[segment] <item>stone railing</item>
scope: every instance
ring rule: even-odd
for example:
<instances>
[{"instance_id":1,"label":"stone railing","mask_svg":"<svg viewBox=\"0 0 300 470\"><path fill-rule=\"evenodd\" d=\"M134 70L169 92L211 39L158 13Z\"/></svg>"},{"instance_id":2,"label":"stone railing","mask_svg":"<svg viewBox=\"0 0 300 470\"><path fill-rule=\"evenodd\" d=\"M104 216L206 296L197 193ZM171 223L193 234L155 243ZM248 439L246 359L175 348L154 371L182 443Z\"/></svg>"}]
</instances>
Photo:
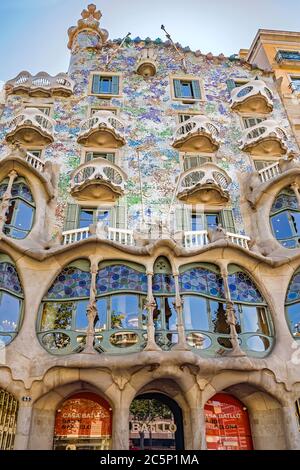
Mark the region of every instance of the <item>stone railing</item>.
<instances>
[{"instance_id":1,"label":"stone railing","mask_svg":"<svg viewBox=\"0 0 300 470\"><path fill-rule=\"evenodd\" d=\"M101 110L96 112L89 118L81 122L80 127L78 138L78 142L84 144L91 134L98 133L103 133L108 132L114 136L119 146L125 145L125 126L122 120L115 116L111 111Z\"/></svg>"},{"instance_id":2,"label":"stone railing","mask_svg":"<svg viewBox=\"0 0 300 470\"><path fill-rule=\"evenodd\" d=\"M195 115L177 126L174 137L173 147L177 148L181 148L188 139L193 139L194 141L196 137L199 142L195 142L195 146L202 150L210 151L214 151L218 149L220 144L219 136L219 132L217 128L206 116L202 115ZM203 141L204 149L201 148L201 138ZM210 144L207 143L208 140Z\"/></svg>"},{"instance_id":3,"label":"stone railing","mask_svg":"<svg viewBox=\"0 0 300 470\"><path fill-rule=\"evenodd\" d=\"M200 202L207 202L207 191L212 190L214 191L210 198L227 201L229 200L228 188L231 182L230 178L225 171L213 163L207 162L197 168L190 169L181 174L177 194L178 199L188 200L189 196L195 197L195 192L198 191L197 199ZM202 201L201 191L205 192L204 197L206 201Z\"/></svg>"},{"instance_id":4,"label":"stone railing","mask_svg":"<svg viewBox=\"0 0 300 470\"><path fill-rule=\"evenodd\" d=\"M94 234L90 227L81 228L68 231L64 231L62 234L62 244L67 245L75 243L86 239L93 235L94 235L99 239L105 239L110 240L123 245L134 246L134 239L133 230L119 229L111 227L102 227L101 225L100 230L95 229Z\"/></svg>"},{"instance_id":5,"label":"stone railing","mask_svg":"<svg viewBox=\"0 0 300 470\"><path fill-rule=\"evenodd\" d=\"M272 111L273 107L273 96L272 92L266 85L264 81L260 80L252 80L247 83L241 86L234 88L231 92L231 109L239 109L243 103L247 101L249 110L256 111ZM263 109L262 105L259 100L265 101L263 106L267 109ZM251 106L251 101L252 103L252 109Z\"/></svg>"},{"instance_id":6,"label":"stone railing","mask_svg":"<svg viewBox=\"0 0 300 470\"><path fill-rule=\"evenodd\" d=\"M60 73L55 76L54 77L45 72L40 72L36 75L32 75L27 71L22 71L15 78L8 81L5 86L6 91L8 94L22 92L26 92L30 95L34 95L37 93L43 94L47 96L56 95L70 96L73 92L74 86L74 82L64 73Z\"/></svg>"},{"instance_id":7,"label":"stone railing","mask_svg":"<svg viewBox=\"0 0 300 470\"><path fill-rule=\"evenodd\" d=\"M40 172L43 172L45 167L45 163L42 160L31 153L30 152L26 152L26 155L25 160L35 169Z\"/></svg>"},{"instance_id":8,"label":"stone railing","mask_svg":"<svg viewBox=\"0 0 300 470\"><path fill-rule=\"evenodd\" d=\"M185 231L184 236L183 243L186 248L200 248L210 243L207 230L203 230L199 231ZM231 233L232 232L226 232L224 239L226 239L230 242L241 247L250 250L249 246L250 238L244 235Z\"/></svg>"},{"instance_id":9,"label":"stone railing","mask_svg":"<svg viewBox=\"0 0 300 470\"><path fill-rule=\"evenodd\" d=\"M269 140L275 139L280 143L283 148L287 150L286 143L287 139L287 135L285 131L280 127L276 121L269 119L271 120L266 120L250 128L246 129L243 133L242 138L240 142L240 149L245 150L250 147L264 140L271 139Z\"/></svg>"},{"instance_id":10,"label":"stone railing","mask_svg":"<svg viewBox=\"0 0 300 470\"><path fill-rule=\"evenodd\" d=\"M258 171L260 179L262 183L266 182L274 178L280 174L281 174L281 170L279 162L276 162L272 164L266 167L265 167Z\"/></svg>"},{"instance_id":11,"label":"stone railing","mask_svg":"<svg viewBox=\"0 0 300 470\"><path fill-rule=\"evenodd\" d=\"M9 122L9 131L6 137L7 141L13 140L13 136L18 130L29 127L30 128L34 128L42 134L48 137L49 141L52 142L53 138L55 122L53 119L42 113L39 109L35 108L26 108Z\"/></svg>"}]
</instances>

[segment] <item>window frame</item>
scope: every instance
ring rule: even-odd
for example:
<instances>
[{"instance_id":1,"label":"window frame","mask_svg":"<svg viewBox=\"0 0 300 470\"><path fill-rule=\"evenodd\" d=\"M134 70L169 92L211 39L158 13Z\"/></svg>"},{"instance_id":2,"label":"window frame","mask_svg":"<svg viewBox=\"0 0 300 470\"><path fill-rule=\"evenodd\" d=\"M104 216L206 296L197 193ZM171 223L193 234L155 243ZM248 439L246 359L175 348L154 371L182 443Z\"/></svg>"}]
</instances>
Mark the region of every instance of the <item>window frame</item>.
<instances>
[{"instance_id":1,"label":"window frame","mask_svg":"<svg viewBox=\"0 0 300 470\"><path fill-rule=\"evenodd\" d=\"M179 156L180 165L182 172L189 171L190 169L194 169L199 168L199 165L195 166L190 166L189 168L185 168L185 161L186 161L191 158L203 158L208 160L200 165L207 163L214 163L214 155L213 155L209 153L201 153L201 154L197 152L193 153L194 152L181 152L180 151Z\"/></svg>"},{"instance_id":2,"label":"window frame","mask_svg":"<svg viewBox=\"0 0 300 470\"><path fill-rule=\"evenodd\" d=\"M88 95L101 97L103 99L109 99L118 97L118 98L122 97L123 89L123 74L118 72L97 71L93 71L90 75L88 90ZM94 78L95 76L106 77L111 77L115 76L119 78L119 87L118 94L108 93L94 93L93 90L93 84Z\"/></svg>"},{"instance_id":3,"label":"window frame","mask_svg":"<svg viewBox=\"0 0 300 470\"><path fill-rule=\"evenodd\" d=\"M117 107L113 106L103 106L99 105L95 104L97 105L89 105L88 108L88 117L92 117L94 113L94 112L101 111L108 111L112 112L115 116L118 116L120 111L121 110Z\"/></svg>"},{"instance_id":4,"label":"window frame","mask_svg":"<svg viewBox=\"0 0 300 470\"><path fill-rule=\"evenodd\" d=\"M30 101L23 101L23 103L22 107L24 112L26 109L35 108L39 109L40 108L45 108L49 109L49 112L47 113L43 113L42 111L39 111L43 114L45 114L46 117L52 118L53 116L53 109L54 105L53 101L49 101L49 100L44 102L39 100L35 101L33 101L34 99Z\"/></svg>"},{"instance_id":5,"label":"window frame","mask_svg":"<svg viewBox=\"0 0 300 470\"><path fill-rule=\"evenodd\" d=\"M169 77L170 86L171 94L171 99L174 101L179 101L183 103L190 104L196 103L199 102L205 102L206 100L205 91L202 79L198 76L192 75L183 75L185 74L180 75L170 74ZM174 80L186 81L187 82L198 81L200 90L201 97L200 98L188 97L176 97L175 92L174 84ZM183 109L183 112L179 112L179 114L188 114L190 113L185 113Z\"/></svg>"},{"instance_id":6,"label":"window frame","mask_svg":"<svg viewBox=\"0 0 300 470\"><path fill-rule=\"evenodd\" d=\"M82 147L81 151L81 155L80 164L88 163L86 161L86 154L90 152L96 153L107 154L114 154L114 165L119 166L120 166L120 162L121 158L120 154L122 150L114 148L105 148L99 147L99 149L94 147ZM102 159L100 160L102 161L106 161L110 161L101 157L97 157Z\"/></svg>"}]
</instances>

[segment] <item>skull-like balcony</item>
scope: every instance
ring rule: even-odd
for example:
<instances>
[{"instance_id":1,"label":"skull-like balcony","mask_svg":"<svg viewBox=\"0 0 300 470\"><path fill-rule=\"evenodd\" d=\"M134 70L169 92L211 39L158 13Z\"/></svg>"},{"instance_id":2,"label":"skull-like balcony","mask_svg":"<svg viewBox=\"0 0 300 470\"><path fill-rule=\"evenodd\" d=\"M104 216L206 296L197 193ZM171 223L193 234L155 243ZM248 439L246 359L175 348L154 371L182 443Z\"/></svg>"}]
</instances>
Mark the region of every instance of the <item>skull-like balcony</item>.
<instances>
[{"instance_id":1,"label":"skull-like balcony","mask_svg":"<svg viewBox=\"0 0 300 470\"><path fill-rule=\"evenodd\" d=\"M254 79L243 85L239 87L234 88L231 93L231 106L232 110L243 112L256 113L270 113L273 109L273 95L270 89L266 85L264 81Z\"/></svg>"},{"instance_id":2,"label":"skull-like balcony","mask_svg":"<svg viewBox=\"0 0 300 470\"><path fill-rule=\"evenodd\" d=\"M53 77L45 72L39 72L37 75L33 76L27 71L22 71L14 79L10 80L6 83L5 88L7 94L26 95L33 97L44 97L59 96L68 97L73 94L74 82L64 73L60 73Z\"/></svg>"},{"instance_id":3,"label":"skull-like balcony","mask_svg":"<svg viewBox=\"0 0 300 470\"><path fill-rule=\"evenodd\" d=\"M190 169L184 172L180 177L177 194L177 198L182 201L189 204L196 204L200 203L207 204L224 204L228 202L230 198L228 190L231 180L225 171L213 163L206 163L196 168Z\"/></svg>"},{"instance_id":4,"label":"skull-like balcony","mask_svg":"<svg viewBox=\"0 0 300 470\"><path fill-rule=\"evenodd\" d=\"M97 112L91 117L83 121L82 121L78 138L78 143L87 146L95 147L118 148L124 146L126 143L124 135L124 123L111 112L109 111L102 110Z\"/></svg>"},{"instance_id":5,"label":"skull-like balcony","mask_svg":"<svg viewBox=\"0 0 300 470\"><path fill-rule=\"evenodd\" d=\"M276 121L272 120L266 120L254 126L245 130L240 141L240 149L252 155L278 156L286 154L287 150L286 140L287 142L287 133L280 127Z\"/></svg>"},{"instance_id":6,"label":"skull-like balcony","mask_svg":"<svg viewBox=\"0 0 300 470\"><path fill-rule=\"evenodd\" d=\"M9 122L9 130L6 136L6 141L9 143L17 142L25 146L31 145L42 146L53 143L54 139L53 135L54 133L55 121L43 113L39 109L33 108L27 108Z\"/></svg>"},{"instance_id":7,"label":"skull-like balcony","mask_svg":"<svg viewBox=\"0 0 300 470\"><path fill-rule=\"evenodd\" d=\"M124 186L128 176L116 165L101 158L97 158L90 162L85 163L79 166L71 175L71 192L72 196L83 201L88 200L97 200L105 202L114 202L124 194Z\"/></svg>"},{"instance_id":8,"label":"skull-like balcony","mask_svg":"<svg viewBox=\"0 0 300 470\"><path fill-rule=\"evenodd\" d=\"M213 153L220 147L219 133L217 128L206 116L200 115L196 115L177 126L174 140L172 146L181 151L192 152L196 151Z\"/></svg>"}]
</instances>

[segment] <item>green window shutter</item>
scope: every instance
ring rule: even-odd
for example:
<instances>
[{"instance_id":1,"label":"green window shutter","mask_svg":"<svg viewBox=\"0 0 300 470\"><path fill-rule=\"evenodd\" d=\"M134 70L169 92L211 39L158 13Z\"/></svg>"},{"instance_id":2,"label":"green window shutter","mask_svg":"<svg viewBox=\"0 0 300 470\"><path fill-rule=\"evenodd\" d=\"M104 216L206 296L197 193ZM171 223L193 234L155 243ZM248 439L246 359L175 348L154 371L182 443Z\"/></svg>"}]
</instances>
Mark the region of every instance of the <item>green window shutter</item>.
<instances>
[{"instance_id":1,"label":"green window shutter","mask_svg":"<svg viewBox=\"0 0 300 470\"><path fill-rule=\"evenodd\" d=\"M192 86L193 96L195 99L201 99L201 92L199 80L193 80L192 82Z\"/></svg>"},{"instance_id":2,"label":"green window shutter","mask_svg":"<svg viewBox=\"0 0 300 470\"><path fill-rule=\"evenodd\" d=\"M68 204L65 214L66 214L65 218L64 227L64 231L67 231L76 229L78 224L78 214L79 208L77 204Z\"/></svg>"},{"instance_id":3,"label":"green window shutter","mask_svg":"<svg viewBox=\"0 0 300 470\"><path fill-rule=\"evenodd\" d=\"M235 87L236 89L236 84L234 80L233 79L229 79L226 81L228 90L231 94L231 92Z\"/></svg>"},{"instance_id":4,"label":"green window shutter","mask_svg":"<svg viewBox=\"0 0 300 470\"><path fill-rule=\"evenodd\" d=\"M100 76L98 75L94 75L93 78L92 89L92 93L97 94L99 94L101 92L100 87L101 89Z\"/></svg>"},{"instance_id":5,"label":"green window shutter","mask_svg":"<svg viewBox=\"0 0 300 470\"><path fill-rule=\"evenodd\" d=\"M92 160L93 158L93 152L87 152L85 156L85 162L88 162Z\"/></svg>"},{"instance_id":6,"label":"green window shutter","mask_svg":"<svg viewBox=\"0 0 300 470\"><path fill-rule=\"evenodd\" d=\"M114 95L118 95L119 93L119 76L112 76L112 80L111 91L112 89L111 93Z\"/></svg>"},{"instance_id":7,"label":"green window shutter","mask_svg":"<svg viewBox=\"0 0 300 470\"><path fill-rule=\"evenodd\" d=\"M176 206L175 211L175 230L178 231L182 231L183 229L183 206Z\"/></svg>"},{"instance_id":8,"label":"green window shutter","mask_svg":"<svg viewBox=\"0 0 300 470\"><path fill-rule=\"evenodd\" d=\"M184 205L183 208L183 230L186 231L191 231L192 227L192 220L191 216L192 210L191 212L191 207L187 205Z\"/></svg>"},{"instance_id":9,"label":"green window shutter","mask_svg":"<svg viewBox=\"0 0 300 470\"><path fill-rule=\"evenodd\" d=\"M121 200L120 198L117 205L114 209L115 217L115 222L114 226L117 228L122 229L127 229L127 206L126 201L123 197Z\"/></svg>"},{"instance_id":10,"label":"green window shutter","mask_svg":"<svg viewBox=\"0 0 300 470\"><path fill-rule=\"evenodd\" d=\"M181 88L181 80L177 79L174 79L173 81L175 97L177 98L181 98L182 97Z\"/></svg>"},{"instance_id":11,"label":"green window shutter","mask_svg":"<svg viewBox=\"0 0 300 470\"><path fill-rule=\"evenodd\" d=\"M113 153L107 153L107 160L113 163L115 163L115 154Z\"/></svg>"},{"instance_id":12,"label":"green window shutter","mask_svg":"<svg viewBox=\"0 0 300 470\"><path fill-rule=\"evenodd\" d=\"M233 213L231 209L223 209L222 214L223 223L223 227L226 231L227 232L236 233L235 225L234 220Z\"/></svg>"}]
</instances>

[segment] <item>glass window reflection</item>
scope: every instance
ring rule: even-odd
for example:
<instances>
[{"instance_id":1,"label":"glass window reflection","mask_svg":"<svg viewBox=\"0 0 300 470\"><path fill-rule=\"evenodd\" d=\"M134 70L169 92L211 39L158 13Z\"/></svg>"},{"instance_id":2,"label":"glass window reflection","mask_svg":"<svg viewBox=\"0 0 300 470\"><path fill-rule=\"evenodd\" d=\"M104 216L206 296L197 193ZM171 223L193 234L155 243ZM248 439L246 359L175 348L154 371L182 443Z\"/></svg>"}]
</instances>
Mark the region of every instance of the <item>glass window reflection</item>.
<instances>
[{"instance_id":1,"label":"glass window reflection","mask_svg":"<svg viewBox=\"0 0 300 470\"><path fill-rule=\"evenodd\" d=\"M18 298L11 295L5 292L0 292L0 332L14 332L17 330L19 322L21 302Z\"/></svg>"},{"instance_id":2,"label":"glass window reflection","mask_svg":"<svg viewBox=\"0 0 300 470\"><path fill-rule=\"evenodd\" d=\"M111 328L116 329L120 328L137 329L139 326L139 297L135 295L114 295L111 299Z\"/></svg>"},{"instance_id":3,"label":"glass window reflection","mask_svg":"<svg viewBox=\"0 0 300 470\"><path fill-rule=\"evenodd\" d=\"M204 298L193 296L184 296L184 318L185 328L188 330L200 330L209 331L209 320L207 308L207 300Z\"/></svg>"}]
</instances>

